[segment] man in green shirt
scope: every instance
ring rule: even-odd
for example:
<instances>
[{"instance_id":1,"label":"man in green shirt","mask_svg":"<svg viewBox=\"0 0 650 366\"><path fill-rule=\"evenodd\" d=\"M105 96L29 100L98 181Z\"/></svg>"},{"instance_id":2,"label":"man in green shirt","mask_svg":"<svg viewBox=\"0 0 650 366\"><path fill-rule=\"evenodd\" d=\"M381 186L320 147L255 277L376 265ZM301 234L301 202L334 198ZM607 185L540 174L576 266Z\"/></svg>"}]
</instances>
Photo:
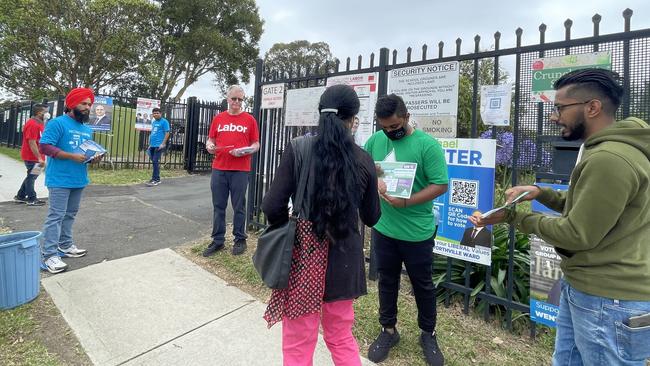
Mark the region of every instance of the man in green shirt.
<instances>
[{"instance_id":1,"label":"man in green shirt","mask_svg":"<svg viewBox=\"0 0 650 366\"><path fill-rule=\"evenodd\" d=\"M525 233L533 233L552 245L562 258L561 267L564 274L561 293L553 365L646 365L645 359L650 356L650 127L642 120L631 117L615 123L616 112L623 98L624 90L617 80L618 74L602 69L583 69L568 73L555 82L556 95L550 120L561 128L561 136L567 140L585 140L572 174L569 190L563 193L535 186L514 187L506 192L509 201L525 190L530 192L525 199L536 199L548 207L563 214L559 217L549 217L539 214L510 210L482 220L476 217L469 218L476 225L487 225L507 221Z\"/></svg>"},{"instance_id":2,"label":"man in green shirt","mask_svg":"<svg viewBox=\"0 0 650 366\"><path fill-rule=\"evenodd\" d=\"M364 147L375 161L385 161L418 163L411 197L407 199L393 197L386 194L385 186L380 185L382 217L372 230L372 237L377 264L381 333L369 348L368 359L377 363L386 359L390 350L399 340L399 334L395 326L397 321L397 303L402 266L403 262L413 287L418 310L418 324L422 331L420 341L428 365L443 365L444 359L437 343L435 330L436 320L435 288L432 281L432 268L434 240L436 231L432 209L432 201L447 191L448 178L444 152L437 140L409 125L409 115L401 97L392 94L378 99L375 110L378 122L382 129L371 136Z\"/></svg>"}]
</instances>

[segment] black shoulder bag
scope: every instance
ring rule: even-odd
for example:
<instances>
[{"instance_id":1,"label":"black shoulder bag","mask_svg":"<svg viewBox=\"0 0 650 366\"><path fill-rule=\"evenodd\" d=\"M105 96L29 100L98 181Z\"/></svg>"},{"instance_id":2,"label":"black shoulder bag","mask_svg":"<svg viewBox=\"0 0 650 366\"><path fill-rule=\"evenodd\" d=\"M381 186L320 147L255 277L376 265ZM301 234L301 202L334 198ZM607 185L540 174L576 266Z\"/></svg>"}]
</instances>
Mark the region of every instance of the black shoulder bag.
<instances>
[{"instance_id":1,"label":"black shoulder bag","mask_svg":"<svg viewBox=\"0 0 650 366\"><path fill-rule=\"evenodd\" d=\"M300 166L298 184L293 205L293 211L287 222L269 226L263 231L258 240L257 247L252 259L255 268L266 286L272 289L283 289L288 287L289 275L291 265L292 253L296 234L297 220L300 216L310 167L312 151L308 138L298 138L291 141L294 154L294 167ZM294 174L299 171L296 167Z\"/></svg>"}]
</instances>

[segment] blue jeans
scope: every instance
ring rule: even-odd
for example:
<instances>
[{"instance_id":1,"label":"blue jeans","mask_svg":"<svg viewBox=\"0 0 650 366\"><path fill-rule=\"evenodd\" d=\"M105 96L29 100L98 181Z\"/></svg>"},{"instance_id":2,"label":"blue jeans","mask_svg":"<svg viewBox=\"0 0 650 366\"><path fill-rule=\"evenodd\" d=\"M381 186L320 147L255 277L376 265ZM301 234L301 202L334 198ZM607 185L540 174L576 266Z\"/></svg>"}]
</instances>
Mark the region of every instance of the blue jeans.
<instances>
[{"instance_id":1,"label":"blue jeans","mask_svg":"<svg viewBox=\"0 0 650 366\"><path fill-rule=\"evenodd\" d=\"M152 161L153 165L152 181L160 181L160 174L159 161L164 149L160 149L159 147L152 147L154 146L150 147L148 153Z\"/></svg>"},{"instance_id":2,"label":"blue jeans","mask_svg":"<svg viewBox=\"0 0 650 366\"><path fill-rule=\"evenodd\" d=\"M27 170L27 175L22 184L17 194L17 198L25 198L29 201L34 201L37 197L34 187L35 182L39 175L30 174L30 172L37 162L29 161L24 161L25 166Z\"/></svg>"},{"instance_id":3,"label":"blue jeans","mask_svg":"<svg viewBox=\"0 0 650 366\"><path fill-rule=\"evenodd\" d=\"M52 256L57 254L57 246L67 250L73 243L72 232L72 226L80 204L83 188L49 188L49 206L47 215L43 230L43 240L42 255L44 260Z\"/></svg>"},{"instance_id":4,"label":"blue jeans","mask_svg":"<svg viewBox=\"0 0 650 366\"><path fill-rule=\"evenodd\" d=\"M553 361L553 366L578 365L625 365L646 366L645 359L650 357L650 326L639 328L630 328L626 324L630 317L650 313L650 301L628 301L611 299L587 294L577 290L569 285L566 281L562 279L562 289L559 314L557 318L557 331Z\"/></svg>"},{"instance_id":5,"label":"blue jeans","mask_svg":"<svg viewBox=\"0 0 650 366\"><path fill-rule=\"evenodd\" d=\"M230 195L234 213L233 224L233 233L235 241L248 239L245 229L245 219L246 221L245 208L246 202L245 198L248 182L249 172L239 171L225 171L213 169L211 177L211 189L213 208L213 228L211 236L213 240L216 244L223 244L225 240L225 233L226 229L225 218L225 212L229 195Z\"/></svg>"}]
</instances>

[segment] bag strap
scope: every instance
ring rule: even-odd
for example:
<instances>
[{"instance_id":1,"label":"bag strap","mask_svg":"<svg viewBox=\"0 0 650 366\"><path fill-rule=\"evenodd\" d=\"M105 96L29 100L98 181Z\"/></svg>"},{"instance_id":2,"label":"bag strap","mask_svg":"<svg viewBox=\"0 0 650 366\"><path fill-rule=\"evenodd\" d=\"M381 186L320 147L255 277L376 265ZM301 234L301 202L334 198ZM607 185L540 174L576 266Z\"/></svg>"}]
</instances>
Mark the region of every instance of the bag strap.
<instances>
[{"instance_id":1,"label":"bag strap","mask_svg":"<svg viewBox=\"0 0 650 366\"><path fill-rule=\"evenodd\" d=\"M311 166L312 148L311 140L305 137L299 137L291 141L294 154L294 165L295 167L294 172L298 174L298 184L295 197L295 201L293 203L294 210L293 211L293 216L300 217L304 197L309 173ZM298 166L301 169L298 171Z\"/></svg>"}]
</instances>

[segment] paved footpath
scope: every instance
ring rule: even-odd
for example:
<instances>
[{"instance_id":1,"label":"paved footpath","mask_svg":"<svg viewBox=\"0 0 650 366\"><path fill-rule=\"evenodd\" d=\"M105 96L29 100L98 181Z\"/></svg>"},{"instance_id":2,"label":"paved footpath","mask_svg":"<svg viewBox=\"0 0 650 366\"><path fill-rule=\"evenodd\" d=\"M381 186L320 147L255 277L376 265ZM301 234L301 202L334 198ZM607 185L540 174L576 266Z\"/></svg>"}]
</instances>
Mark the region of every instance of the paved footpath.
<instances>
[{"instance_id":1,"label":"paved footpath","mask_svg":"<svg viewBox=\"0 0 650 366\"><path fill-rule=\"evenodd\" d=\"M27 172L24 163L15 160L5 155L0 154L0 202L11 201L20 188ZM40 175L34 184L38 199L42 199L48 197L48 191L44 184L44 176Z\"/></svg>"}]
</instances>

